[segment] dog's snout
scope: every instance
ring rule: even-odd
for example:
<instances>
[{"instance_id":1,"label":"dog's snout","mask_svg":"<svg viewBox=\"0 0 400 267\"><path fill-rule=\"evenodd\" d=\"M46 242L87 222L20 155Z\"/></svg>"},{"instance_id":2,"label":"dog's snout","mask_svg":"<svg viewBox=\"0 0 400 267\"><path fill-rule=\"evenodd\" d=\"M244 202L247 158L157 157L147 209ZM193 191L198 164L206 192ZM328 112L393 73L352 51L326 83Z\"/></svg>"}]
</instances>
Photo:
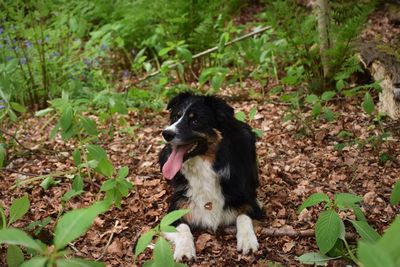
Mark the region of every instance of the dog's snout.
<instances>
[{"instance_id":1,"label":"dog's snout","mask_svg":"<svg viewBox=\"0 0 400 267\"><path fill-rule=\"evenodd\" d=\"M170 130L164 130L162 133L162 134L164 138L167 142L171 141L173 138L174 140L175 134L176 136L175 132L174 132Z\"/></svg>"}]
</instances>

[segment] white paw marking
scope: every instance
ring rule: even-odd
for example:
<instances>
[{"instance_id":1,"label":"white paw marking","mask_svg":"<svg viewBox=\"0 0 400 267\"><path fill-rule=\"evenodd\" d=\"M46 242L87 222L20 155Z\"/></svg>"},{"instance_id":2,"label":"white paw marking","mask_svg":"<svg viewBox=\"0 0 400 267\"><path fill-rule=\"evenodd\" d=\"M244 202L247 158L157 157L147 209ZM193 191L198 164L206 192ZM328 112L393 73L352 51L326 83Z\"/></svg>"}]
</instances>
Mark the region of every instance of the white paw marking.
<instances>
[{"instance_id":1,"label":"white paw marking","mask_svg":"<svg viewBox=\"0 0 400 267\"><path fill-rule=\"evenodd\" d=\"M176 261L180 261L185 257L190 260L191 259L195 259L196 257L195 244L194 246L193 236L188 225L184 224L180 224L177 228L176 226L177 232L164 233L165 238L166 238L172 242L175 246L174 254L174 258Z\"/></svg>"},{"instance_id":2,"label":"white paw marking","mask_svg":"<svg viewBox=\"0 0 400 267\"><path fill-rule=\"evenodd\" d=\"M245 255L249 253L250 251L254 252L258 250L259 245L254 230L251 218L250 218L246 215L242 215L237 216L237 221L236 225L237 227L237 232L236 236L237 240L237 250L242 252Z\"/></svg>"}]
</instances>

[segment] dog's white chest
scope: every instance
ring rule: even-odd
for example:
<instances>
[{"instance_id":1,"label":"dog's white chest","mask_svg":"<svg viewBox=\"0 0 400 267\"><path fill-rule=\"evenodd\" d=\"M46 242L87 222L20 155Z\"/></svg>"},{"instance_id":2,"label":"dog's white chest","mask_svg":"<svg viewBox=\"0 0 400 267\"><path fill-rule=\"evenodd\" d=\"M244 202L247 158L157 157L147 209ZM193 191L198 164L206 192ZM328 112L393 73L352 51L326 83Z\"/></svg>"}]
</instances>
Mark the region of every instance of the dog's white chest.
<instances>
[{"instance_id":1,"label":"dog's white chest","mask_svg":"<svg viewBox=\"0 0 400 267\"><path fill-rule=\"evenodd\" d=\"M189 186L186 195L189 199L189 209L191 210L190 217L191 218L190 223L196 226L211 229L215 231L219 225L227 225L233 223L235 220L236 216L235 212L228 210L224 210L224 198L220 184L219 178L212 168L212 167L209 161L205 160L199 156L186 160L183 165L181 171L188 181Z\"/></svg>"}]
</instances>

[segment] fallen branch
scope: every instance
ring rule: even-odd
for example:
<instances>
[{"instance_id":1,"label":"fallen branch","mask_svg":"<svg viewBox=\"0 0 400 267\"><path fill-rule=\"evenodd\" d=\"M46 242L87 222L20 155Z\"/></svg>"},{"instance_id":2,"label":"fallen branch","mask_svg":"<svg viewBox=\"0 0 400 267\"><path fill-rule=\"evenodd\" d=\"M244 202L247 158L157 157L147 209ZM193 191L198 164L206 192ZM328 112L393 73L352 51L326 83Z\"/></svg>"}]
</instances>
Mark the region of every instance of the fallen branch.
<instances>
[{"instance_id":1,"label":"fallen branch","mask_svg":"<svg viewBox=\"0 0 400 267\"><path fill-rule=\"evenodd\" d=\"M102 252L100 256L94 260L99 261L104 256L107 250L110 245L116 231L117 231L117 227L119 223L119 222L117 219L112 230L109 238L107 243Z\"/></svg>"},{"instance_id":2,"label":"fallen branch","mask_svg":"<svg viewBox=\"0 0 400 267\"><path fill-rule=\"evenodd\" d=\"M267 30L272 28L271 26L267 26L262 28L261 28L254 31L246 34L226 43L225 43L224 47L230 46L231 45L240 41L248 38L266 31ZM219 45L214 47L206 50L192 56L192 59L200 58L201 57L207 55L216 51L219 49ZM158 70L154 72L149 74L135 82L135 84L141 83L142 82L154 76L158 75L161 71L162 70ZM186 62L183 60L178 63L172 64L168 66L168 70L174 68L179 64Z\"/></svg>"},{"instance_id":3,"label":"fallen branch","mask_svg":"<svg viewBox=\"0 0 400 267\"><path fill-rule=\"evenodd\" d=\"M261 234L264 235L271 237L279 237L286 236L295 238L298 237L314 237L315 235L315 230L313 229L297 230L298 229L277 228L266 228L261 226ZM346 239L352 241L357 240L357 235L356 235L352 233L346 233ZM225 229L225 232L231 234L236 234L236 227L230 227Z\"/></svg>"},{"instance_id":4,"label":"fallen branch","mask_svg":"<svg viewBox=\"0 0 400 267\"><path fill-rule=\"evenodd\" d=\"M27 147L18 140L14 135L7 132L1 129L0 128L0 132L5 135L10 137L11 138L20 146L24 149L30 151L33 149Z\"/></svg>"}]
</instances>

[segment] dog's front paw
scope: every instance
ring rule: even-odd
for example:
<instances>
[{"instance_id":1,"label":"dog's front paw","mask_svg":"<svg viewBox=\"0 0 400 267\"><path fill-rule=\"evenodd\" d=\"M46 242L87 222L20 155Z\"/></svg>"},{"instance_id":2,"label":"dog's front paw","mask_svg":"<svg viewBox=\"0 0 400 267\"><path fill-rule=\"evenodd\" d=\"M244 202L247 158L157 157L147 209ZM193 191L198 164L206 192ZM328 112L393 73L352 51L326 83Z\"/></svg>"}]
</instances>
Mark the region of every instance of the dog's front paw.
<instances>
[{"instance_id":1,"label":"dog's front paw","mask_svg":"<svg viewBox=\"0 0 400 267\"><path fill-rule=\"evenodd\" d=\"M237 219L237 232L236 236L237 240L237 250L242 252L245 255L249 253L250 251L254 252L258 250L259 245L253 227L251 219L248 216L244 215L239 215Z\"/></svg>"},{"instance_id":2,"label":"dog's front paw","mask_svg":"<svg viewBox=\"0 0 400 267\"><path fill-rule=\"evenodd\" d=\"M164 233L164 236L169 240L173 242L175 246L174 254L174 258L176 261L180 261L185 257L190 260L196 258L196 254L195 247L192 234L191 235L190 228L185 224L181 224L176 228L177 232L168 233Z\"/></svg>"}]
</instances>

